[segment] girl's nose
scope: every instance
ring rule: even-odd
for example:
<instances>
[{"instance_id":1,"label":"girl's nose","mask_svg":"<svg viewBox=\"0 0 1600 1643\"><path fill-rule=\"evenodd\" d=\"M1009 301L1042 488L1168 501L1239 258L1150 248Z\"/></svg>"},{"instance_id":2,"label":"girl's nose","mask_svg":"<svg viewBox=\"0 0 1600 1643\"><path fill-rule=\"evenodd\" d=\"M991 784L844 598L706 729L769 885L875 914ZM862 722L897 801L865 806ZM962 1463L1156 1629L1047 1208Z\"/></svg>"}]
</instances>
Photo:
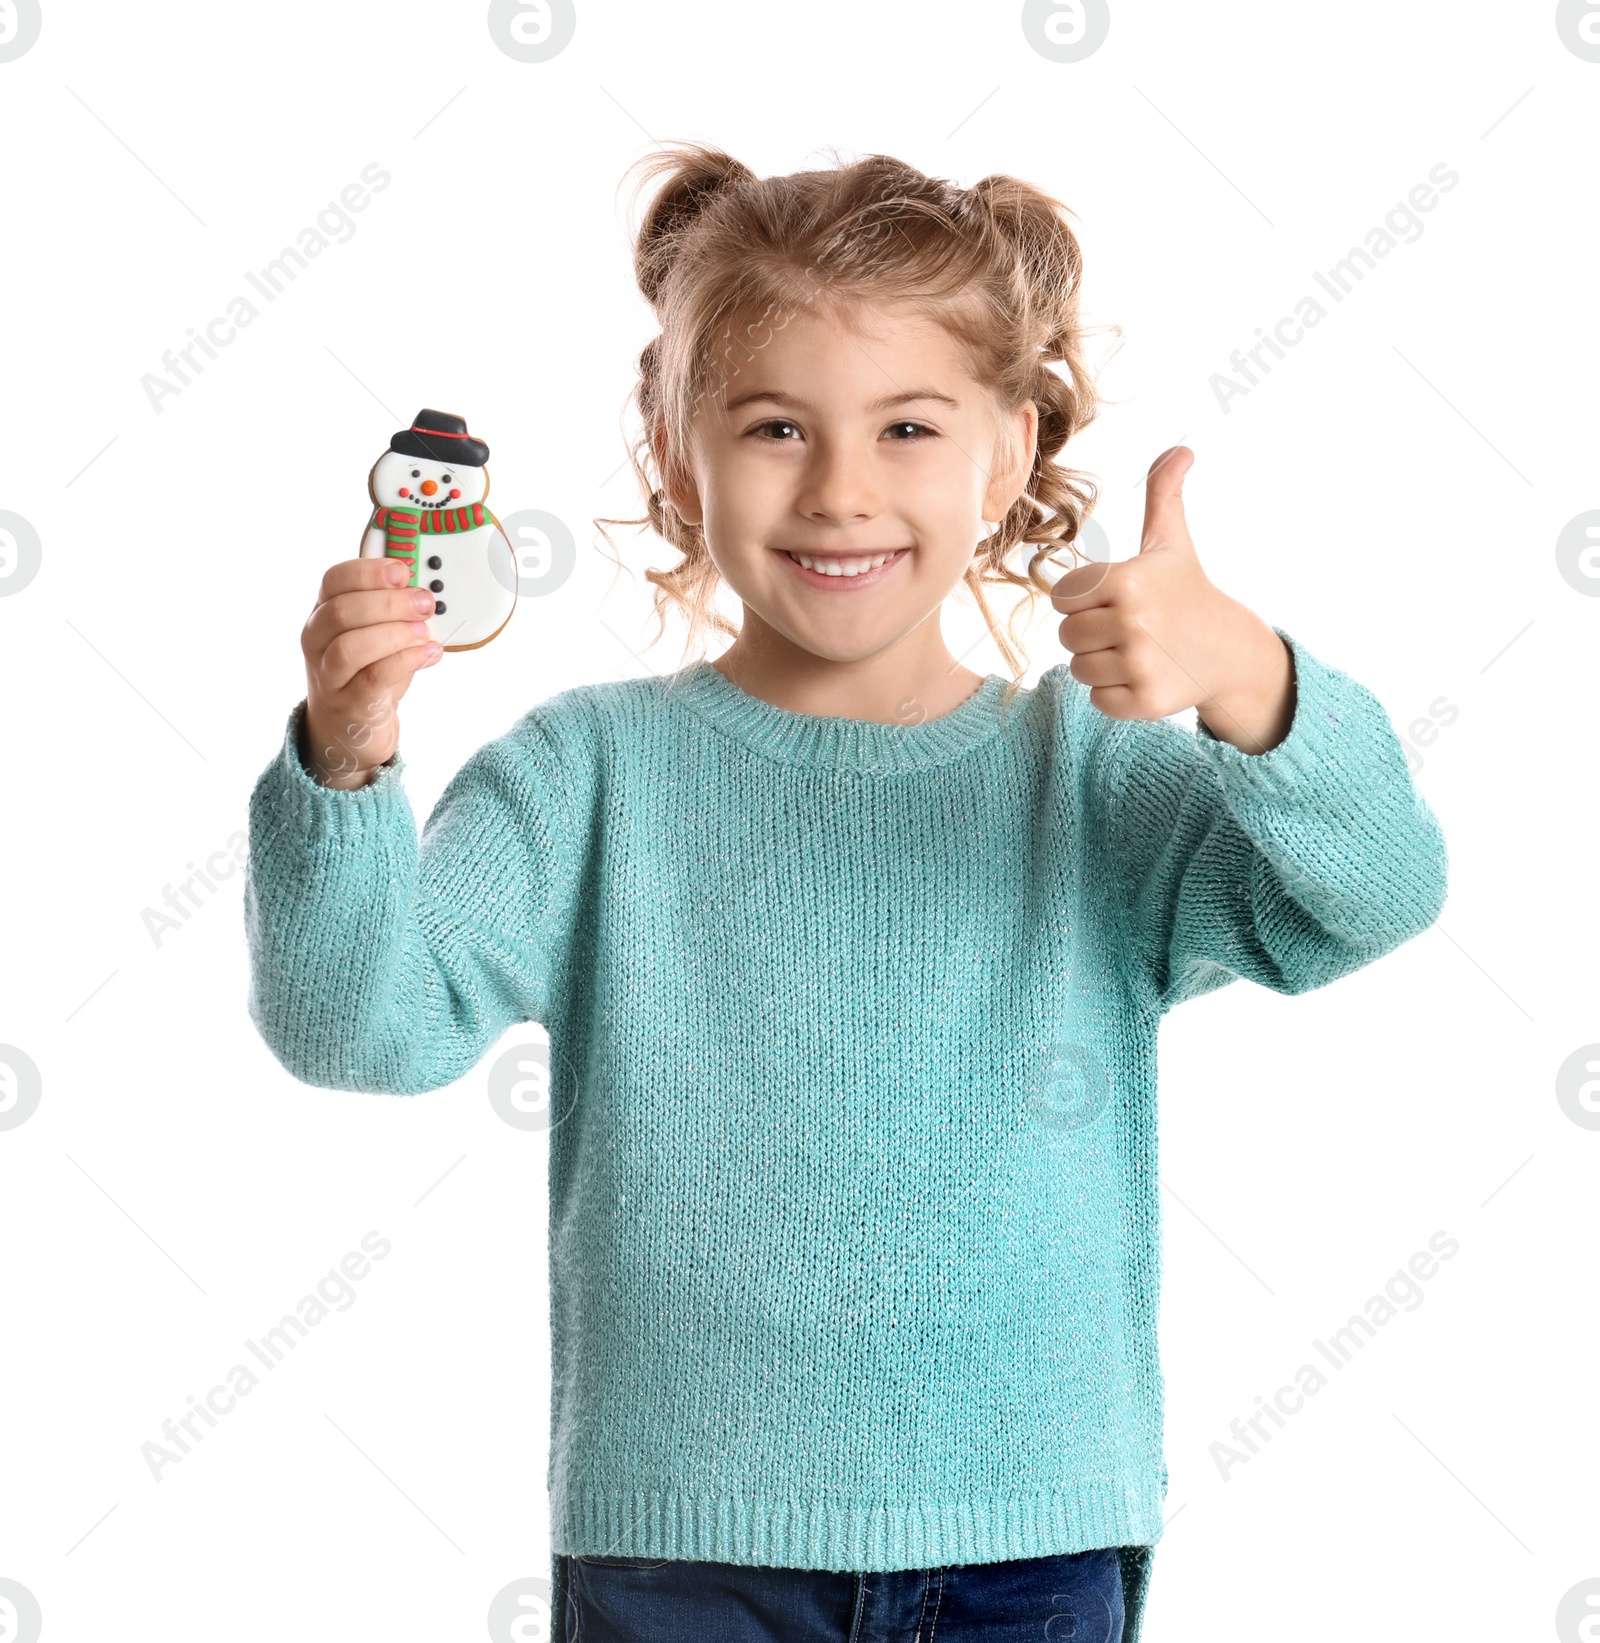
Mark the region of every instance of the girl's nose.
<instances>
[{"instance_id":1,"label":"girl's nose","mask_svg":"<svg viewBox=\"0 0 1600 1643\"><path fill-rule=\"evenodd\" d=\"M439 487L436 481L429 479L423 481L420 487L421 491L424 496L431 497L438 491Z\"/></svg>"},{"instance_id":2,"label":"girl's nose","mask_svg":"<svg viewBox=\"0 0 1600 1643\"><path fill-rule=\"evenodd\" d=\"M840 523L874 517L882 507L867 461L846 449L820 450L804 468L799 507L807 514Z\"/></svg>"}]
</instances>

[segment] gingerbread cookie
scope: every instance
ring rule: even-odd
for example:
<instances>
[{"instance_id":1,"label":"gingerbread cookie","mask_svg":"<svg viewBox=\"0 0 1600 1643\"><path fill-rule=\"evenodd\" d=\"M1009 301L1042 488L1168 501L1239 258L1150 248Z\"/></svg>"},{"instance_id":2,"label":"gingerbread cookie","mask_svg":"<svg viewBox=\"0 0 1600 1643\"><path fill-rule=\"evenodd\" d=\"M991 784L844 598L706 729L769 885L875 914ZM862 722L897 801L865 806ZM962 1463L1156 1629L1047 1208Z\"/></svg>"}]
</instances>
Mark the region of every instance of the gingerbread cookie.
<instances>
[{"instance_id":1,"label":"gingerbread cookie","mask_svg":"<svg viewBox=\"0 0 1600 1643\"><path fill-rule=\"evenodd\" d=\"M362 538L361 557L393 557L410 566L409 586L429 589L435 596L434 612L427 620L429 635L447 651L470 650L490 642L508 622L517 599L517 568L514 553L496 517L486 506L488 446L468 434L464 418L423 408L408 428L397 432L369 475L369 492L375 507Z\"/></svg>"}]
</instances>

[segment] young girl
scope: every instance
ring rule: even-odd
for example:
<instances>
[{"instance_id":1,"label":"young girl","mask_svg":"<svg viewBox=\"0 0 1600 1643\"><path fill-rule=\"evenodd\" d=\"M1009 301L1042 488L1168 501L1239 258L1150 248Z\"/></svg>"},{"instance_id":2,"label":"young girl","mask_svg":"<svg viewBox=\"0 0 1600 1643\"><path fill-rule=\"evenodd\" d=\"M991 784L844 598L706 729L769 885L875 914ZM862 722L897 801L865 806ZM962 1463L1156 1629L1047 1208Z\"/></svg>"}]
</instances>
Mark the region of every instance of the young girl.
<instances>
[{"instance_id":1,"label":"young girl","mask_svg":"<svg viewBox=\"0 0 1600 1643\"><path fill-rule=\"evenodd\" d=\"M1005 1638L1134 1641L1166 1488L1158 1350L1157 1023L1167 1008L1243 976L1284 995L1319 988L1385 955L1436 919L1447 887L1444 842L1377 699L1211 584L1183 523L1181 446L1151 467L1141 552L1047 579L1040 567L1075 540L1096 492L1056 458L1096 411L1078 315L1081 254L1058 201L1002 174L963 190L884 156L763 180L720 151L679 144L649 159L658 186L637 238L637 278L662 327L640 357L638 455L650 523L681 556L655 595L735 635L725 653L662 677L571 688L530 709L451 779L419 839L401 781L394 703L434 659L401 566L353 557L330 568L303 637L308 687L252 797L246 909L258 1030L295 1077L328 1088L416 1094L462 1079L518 1023L549 1030L554 1636L590 1643L713 1637L732 1643L956 1643ZM987 614L985 584L1050 594L1070 656L1024 690L1016 647ZM975 673L945 647L939 611L958 582L975 595L1013 677ZM736 633L709 606L723 580L744 606ZM1165 717L1194 706L1194 732Z\"/></svg>"}]
</instances>

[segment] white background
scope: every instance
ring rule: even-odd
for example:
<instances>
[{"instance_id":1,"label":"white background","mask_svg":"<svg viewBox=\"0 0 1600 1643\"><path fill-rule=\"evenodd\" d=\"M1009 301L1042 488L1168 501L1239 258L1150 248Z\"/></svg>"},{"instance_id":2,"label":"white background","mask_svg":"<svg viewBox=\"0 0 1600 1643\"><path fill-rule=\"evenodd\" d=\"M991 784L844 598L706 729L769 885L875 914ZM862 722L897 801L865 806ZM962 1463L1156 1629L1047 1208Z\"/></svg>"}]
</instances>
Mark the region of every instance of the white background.
<instances>
[{"instance_id":1,"label":"white background","mask_svg":"<svg viewBox=\"0 0 1600 1643\"><path fill-rule=\"evenodd\" d=\"M1600 1575L1593 1251L1600 1137L1557 1103L1557 1068L1600 1033L1593 947L1597 593L1562 578L1556 537L1599 500L1595 306L1600 69L1563 45L1552 5L1114 4L1107 43L1076 65L1034 51L1014 5L581 4L573 43L547 63L519 63L496 47L481 4L46 4L38 44L0 67L0 152L5 153L0 504L39 534L39 573L0 602L4 767L0 1035L41 1069L39 1110L0 1136L1 1574L35 1595L50 1638L472 1638L507 1583L548 1576L545 1140L495 1117L481 1068L454 1088L410 1100L309 1089L282 1072L248 1021L239 873L157 946L143 913L244 828L247 798L304 686L298 635L325 565L356 552L369 465L419 405L459 410L491 445L492 505L554 512L578 538L577 570L483 650L446 656L404 703L405 781L418 822L470 752L558 689L673 666L680 630L655 647L645 567L675 558L652 537L618 534L633 573L614 581L590 520L640 511L623 450L623 402L653 322L632 283L623 171L658 138L706 138L765 175L879 150L966 185L995 170L1027 176L1074 208L1087 260L1086 319L1124 332L1101 382L1111 405L1067 455L1104 482L1099 518L1119 558L1136 547L1147 464L1179 440L1195 449L1187 517L1211 578L1374 691L1415 745L1415 777L1448 839L1451 893L1438 925L1363 972L1300 999L1239 983L1169 1015L1162 1034L1163 1338L1171 1483L1145 1638L1549 1637L1564 1593ZM373 1229L393 1244L337 1311L157 1483L141 1453ZM198 379L154 411L141 384L374 161L393 183ZM1210 383L1443 161L1461 181L1273 373L1223 413ZM1461 1248L1331 1384L1225 1480L1211 1451L1440 1230ZM945 628L958 655L983 632L970 604L952 602ZM1042 609L1029 676L1066 658ZM1003 671L986 641L968 665Z\"/></svg>"}]
</instances>

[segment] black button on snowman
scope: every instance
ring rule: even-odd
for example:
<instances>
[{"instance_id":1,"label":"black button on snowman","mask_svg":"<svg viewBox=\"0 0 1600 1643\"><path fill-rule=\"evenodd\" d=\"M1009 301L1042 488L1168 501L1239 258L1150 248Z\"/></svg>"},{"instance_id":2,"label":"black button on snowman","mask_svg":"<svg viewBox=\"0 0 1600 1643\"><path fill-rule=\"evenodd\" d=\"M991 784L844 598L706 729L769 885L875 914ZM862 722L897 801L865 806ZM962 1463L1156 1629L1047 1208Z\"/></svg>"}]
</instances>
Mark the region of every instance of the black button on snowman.
<instances>
[{"instance_id":1,"label":"black button on snowman","mask_svg":"<svg viewBox=\"0 0 1600 1643\"><path fill-rule=\"evenodd\" d=\"M410 566L409 587L425 587L436 596L428 634L447 651L468 650L486 644L502 630L515 607L517 580L516 558L495 515L486 507L488 446L468 434L464 418L423 408L408 428L397 432L369 475L369 491L375 507L362 538L361 557L393 557ZM440 573L423 584L417 566L426 552L426 569Z\"/></svg>"}]
</instances>

